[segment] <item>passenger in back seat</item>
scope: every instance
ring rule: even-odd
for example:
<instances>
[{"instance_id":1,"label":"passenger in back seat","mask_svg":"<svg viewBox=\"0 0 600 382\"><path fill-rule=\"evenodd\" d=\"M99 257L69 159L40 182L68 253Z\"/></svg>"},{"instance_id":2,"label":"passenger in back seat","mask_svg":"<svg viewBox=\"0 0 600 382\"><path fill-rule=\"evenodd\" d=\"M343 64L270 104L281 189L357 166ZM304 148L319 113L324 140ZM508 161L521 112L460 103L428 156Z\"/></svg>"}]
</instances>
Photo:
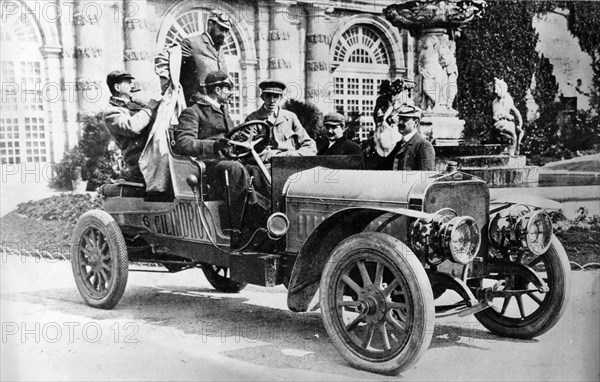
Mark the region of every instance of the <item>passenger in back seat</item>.
<instances>
[{"instance_id":1,"label":"passenger in back seat","mask_svg":"<svg viewBox=\"0 0 600 382\"><path fill-rule=\"evenodd\" d=\"M112 95L109 101L109 105L103 114L103 122L122 153L125 167L121 172L121 177L125 180L133 182L144 183L144 179L139 167L138 162L147 140L152 125L156 116L156 112L160 102L139 91L134 84L134 78L130 73L117 70L108 74L107 83Z\"/></svg>"},{"instance_id":2,"label":"passenger in back seat","mask_svg":"<svg viewBox=\"0 0 600 382\"><path fill-rule=\"evenodd\" d=\"M198 97L195 104L183 110L179 118L179 124L175 126L174 133L175 142L173 150L175 154L198 157L203 160L216 162L215 168L218 175L224 183L224 174L227 170L229 180L231 201L232 223L232 228L240 230L242 216L247 196L251 196L250 203L256 205L264 216L258 217L257 225L262 223L262 219L270 209L270 195L265 195L257 190L250 195L248 195L251 176L255 179L253 186L263 183L262 179L264 176L256 165L244 165L238 161L225 160L220 151L228 146L227 140L223 137L235 127L229 115L227 107L233 96L233 83L226 73L219 71L208 73L204 82L207 94Z\"/></svg>"}]
</instances>

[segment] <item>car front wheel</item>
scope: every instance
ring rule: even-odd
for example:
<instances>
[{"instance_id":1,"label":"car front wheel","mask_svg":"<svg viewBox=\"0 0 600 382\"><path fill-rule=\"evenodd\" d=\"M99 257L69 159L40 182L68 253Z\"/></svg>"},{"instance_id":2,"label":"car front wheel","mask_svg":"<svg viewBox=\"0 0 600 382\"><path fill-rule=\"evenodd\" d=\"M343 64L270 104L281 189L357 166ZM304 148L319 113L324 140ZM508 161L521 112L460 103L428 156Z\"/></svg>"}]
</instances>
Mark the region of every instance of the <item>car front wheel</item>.
<instances>
[{"instance_id":1,"label":"car front wheel","mask_svg":"<svg viewBox=\"0 0 600 382\"><path fill-rule=\"evenodd\" d=\"M535 289L533 285L522 277L508 273L496 275L494 280L503 279L498 288L508 292L508 297L492 299L492 307L475 314L475 316L481 324L493 333L502 336L516 338L529 339L543 334L556 324L565 311L570 291L570 269L568 257L562 245L557 237L553 235L549 249L542 255L536 256L529 254L515 260L539 273L547 285L548 291L543 293Z\"/></svg>"},{"instance_id":2,"label":"car front wheel","mask_svg":"<svg viewBox=\"0 0 600 382\"><path fill-rule=\"evenodd\" d=\"M244 289L247 285L247 283L238 282L231 280L230 275L230 269L209 264L202 264L202 270L208 282L217 290L221 292L228 293L237 293Z\"/></svg>"},{"instance_id":3,"label":"car front wheel","mask_svg":"<svg viewBox=\"0 0 600 382\"><path fill-rule=\"evenodd\" d=\"M334 249L330 259L326 264L320 282L320 299L322 319L328 334L339 352L354 367L379 373L392 374L406 370L416 363L429 346L433 333L435 313L432 291L427 275L418 259L407 246L397 239L382 233L367 232L354 235L344 240Z\"/></svg>"},{"instance_id":4,"label":"car front wheel","mask_svg":"<svg viewBox=\"0 0 600 382\"><path fill-rule=\"evenodd\" d=\"M74 231L72 239L71 258L72 269L77 287L82 297L87 304L96 308L111 309L119 302L125 290L128 278L128 254L124 238L115 220L106 212L99 210L93 210L87 212L80 217Z\"/></svg>"}]
</instances>

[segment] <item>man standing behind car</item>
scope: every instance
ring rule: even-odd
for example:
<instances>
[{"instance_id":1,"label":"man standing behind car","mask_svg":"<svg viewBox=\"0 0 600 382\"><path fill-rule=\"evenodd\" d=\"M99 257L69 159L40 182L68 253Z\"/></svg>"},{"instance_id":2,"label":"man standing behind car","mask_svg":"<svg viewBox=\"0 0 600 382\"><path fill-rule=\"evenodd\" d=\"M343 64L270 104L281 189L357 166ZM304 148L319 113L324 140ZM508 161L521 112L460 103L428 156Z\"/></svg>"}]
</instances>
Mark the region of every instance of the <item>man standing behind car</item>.
<instances>
[{"instance_id":1,"label":"man standing behind car","mask_svg":"<svg viewBox=\"0 0 600 382\"><path fill-rule=\"evenodd\" d=\"M392 127L396 126L402 138L396 145L390 154L385 159L385 169L391 170L408 171L433 171L435 163L435 152L431 143L420 135L418 130L422 113L421 109L411 105L404 104L393 110L387 121Z\"/></svg>"},{"instance_id":2,"label":"man standing behind car","mask_svg":"<svg viewBox=\"0 0 600 382\"><path fill-rule=\"evenodd\" d=\"M144 179L140 169L138 161L145 146L152 125L156 116L156 111L160 103L137 89L134 84L134 78L130 73L117 70L108 74L107 83L112 95L109 101L109 106L103 113L103 121L108 131L114 139L117 146L121 151L125 168L121 172L121 177L125 180L135 182L144 183Z\"/></svg>"},{"instance_id":3,"label":"man standing behind car","mask_svg":"<svg viewBox=\"0 0 600 382\"><path fill-rule=\"evenodd\" d=\"M215 168L217 175L225 185L225 172L227 172L230 189L231 201L231 208L234 219L231 223L233 229L240 229L242 215L249 189L251 176L255 178L257 184L262 175L258 166L245 165L237 161L224 159L220 151L228 146L228 140L223 137L235 127L230 117L226 107L230 102L233 95L233 83L226 73L216 71L208 74L205 80L205 85L208 94L198 98L195 104L183 110L179 118L179 124L175 127L174 134L175 141L173 150L175 154L189 156L200 157L204 160L216 160ZM256 204L266 213L270 207L270 198L262 188L252 193L253 199L248 200L250 204Z\"/></svg>"},{"instance_id":4,"label":"man standing behind car","mask_svg":"<svg viewBox=\"0 0 600 382\"><path fill-rule=\"evenodd\" d=\"M345 135L346 127L346 119L343 115L333 112L335 113L328 113L324 118L324 129L326 134L327 140L320 144L319 146L317 155L362 155L362 149L358 144L347 139Z\"/></svg>"},{"instance_id":5,"label":"man standing behind car","mask_svg":"<svg viewBox=\"0 0 600 382\"><path fill-rule=\"evenodd\" d=\"M259 87L261 90L261 98L264 102L261 108L247 116L246 122L255 120L259 120L268 123L272 130L270 144L259 156L264 162L268 163L273 156L314 156L317 152L315 141L310 137L294 113L287 110L283 110L279 105L283 97L283 92L287 86L283 83L275 80L268 80L260 83Z\"/></svg>"},{"instance_id":6,"label":"man standing behind car","mask_svg":"<svg viewBox=\"0 0 600 382\"><path fill-rule=\"evenodd\" d=\"M206 31L199 35L183 39L181 43L182 62L181 67L180 83L183 88L187 105L191 107L201 94L207 94L202 85L208 73L215 71L227 72L222 47L231 27L230 17L221 11L216 10L211 12L208 18ZM155 58L156 72L161 79L161 86L164 93L170 80L168 70L171 51L167 47Z\"/></svg>"}]
</instances>

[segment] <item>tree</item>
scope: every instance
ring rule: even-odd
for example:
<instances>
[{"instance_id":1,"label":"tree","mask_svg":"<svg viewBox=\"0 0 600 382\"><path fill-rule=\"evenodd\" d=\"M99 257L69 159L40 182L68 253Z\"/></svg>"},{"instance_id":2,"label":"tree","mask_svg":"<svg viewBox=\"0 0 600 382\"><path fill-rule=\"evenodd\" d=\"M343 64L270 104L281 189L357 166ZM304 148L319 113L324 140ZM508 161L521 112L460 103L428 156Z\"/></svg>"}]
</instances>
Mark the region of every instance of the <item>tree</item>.
<instances>
[{"instance_id":1,"label":"tree","mask_svg":"<svg viewBox=\"0 0 600 382\"><path fill-rule=\"evenodd\" d=\"M518 109L526 116L525 96L531 84L531 80L539 60L536 48L538 36L532 25L533 16L548 5L541 2L501 1L491 1L482 17L467 25L461 37L457 39L457 61L460 72L458 79L458 103L459 117L467 121L463 134L466 139L485 139L493 124L490 102L494 97L488 86L494 77L501 78L505 81Z\"/></svg>"}]
</instances>

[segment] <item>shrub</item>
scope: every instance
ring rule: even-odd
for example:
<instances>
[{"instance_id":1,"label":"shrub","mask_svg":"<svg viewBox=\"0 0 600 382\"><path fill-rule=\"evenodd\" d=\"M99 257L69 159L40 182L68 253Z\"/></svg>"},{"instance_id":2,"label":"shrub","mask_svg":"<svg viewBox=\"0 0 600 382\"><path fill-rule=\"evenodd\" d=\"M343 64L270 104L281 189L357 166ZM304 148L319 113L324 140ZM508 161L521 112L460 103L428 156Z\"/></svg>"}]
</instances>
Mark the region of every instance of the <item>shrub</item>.
<instances>
[{"instance_id":1,"label":"shrub","mask_svg":"<svg viewBox=\"0 0 600 382\"><path fill-rule=\"evenodd\" d=\"M323 127L323 118L324 116L321 110L314 104L296 100L294 99L289 99L284 103L283 108L296 114L300 122L311 138L316 140L320 139L324 136Z\"/></svg>"},{"instance_id":2,"label":"shrub","mask_svg":"<svg viewBox=\"0 0 600 382\"><path fill-rule=\"evenodd\" d=\"M81 151L85 157L85 164L82 169L82 177L88 181L88 190L94 190L99 186L106 183L111 179L115 179L117 175L113 169L116 164L114 151L109 149L112 138L102 122L102 113L91 116L84 116L82 121L83 125L83 132L80 141Z\"/></svg>"},{"instance_id":3,"label":"shrub","mask_svg":"<svg viewBox=\"0 0 600 382\"><path fill-rule=\"evenodd\" d=\"M78 146L77 146L64 153L64 155L60 163L56 164L53 169L54 170L54 174L49 184L51 188L66 190L74 190L74 185L76 168L81 169L85 164L85 157Z\"/></svg>"}]
</instances>

